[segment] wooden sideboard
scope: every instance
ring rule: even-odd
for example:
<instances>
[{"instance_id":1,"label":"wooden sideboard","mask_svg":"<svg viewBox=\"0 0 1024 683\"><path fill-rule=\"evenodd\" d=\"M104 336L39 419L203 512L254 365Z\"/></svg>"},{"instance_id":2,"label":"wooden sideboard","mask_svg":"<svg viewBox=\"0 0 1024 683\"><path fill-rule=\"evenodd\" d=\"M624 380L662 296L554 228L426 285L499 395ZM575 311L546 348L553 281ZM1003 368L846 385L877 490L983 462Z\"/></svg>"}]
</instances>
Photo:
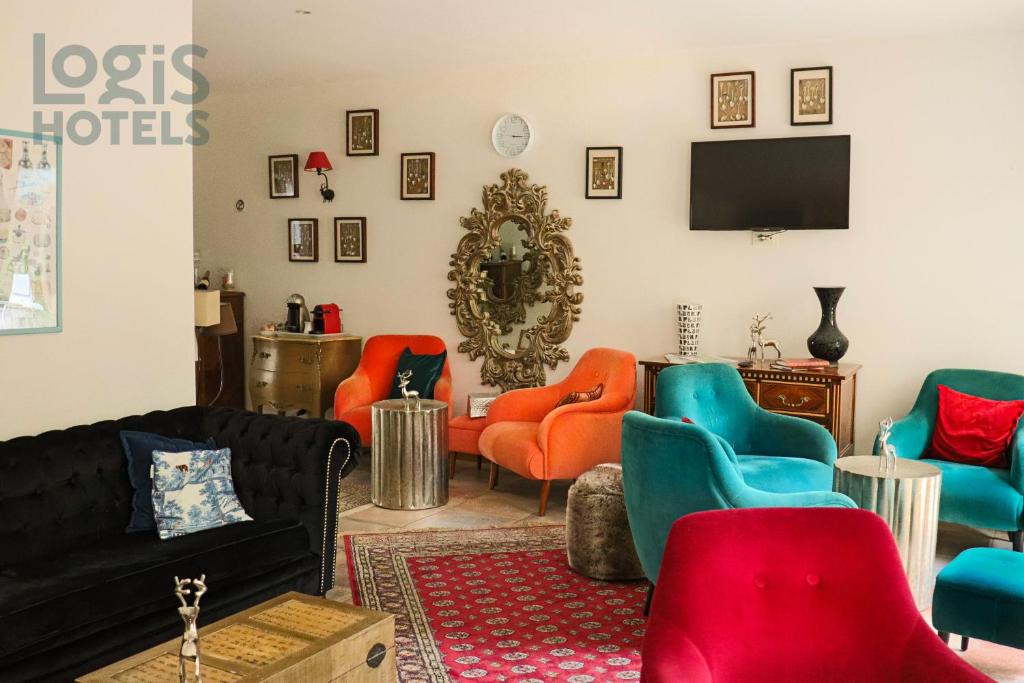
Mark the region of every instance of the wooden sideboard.
<instances>
[{"instance_id":1,"label":"wooden sideboard","mask_svg":"<svg viewBox=\"0 0 1024 683\"><path fill-rule=\"evenodd\" d=\"M294 336L254 335L249 384L252 407L258 412L263 412L264 405L269 405L280 414L291 409L312 417L323 417L326 409L333 404L333 397L338 384L352 374L358 365L361 355L362 338L357 336L332 336L324 338L312 335Z\"/></svg>"},{"instance_id":2,"label":"wooden sideboard","mask_svg":"<svg viewBox=\"0 0 1024 683\"><path fill-rule=\"evenodd\" d=\"M245 391L244 328L244 292L231 290L220 290L220 302L230 304L239 331L234 334L220 337L221 353L218 353L218 337L197 335L196 392L196 405L211 405L215 400L215 405L241 409L245 409ZM218 398L217 394L220 384L222 363L223 365L223 388Z\"/></svg>"},{"instance_id":3,"label":"wooden sideboard","mask_svg":"<svg viewBox=\"0 0 1024 683\"><path fill-rule=\"evenodd\" d=\"M853 364L841 364L821 370L778 370L770 367L770 361L759 361L749 368L737 368L748 390L758 405L771 412L796 416L818 423L828 429L836 441L840 457L854 453L854 428L857 374L861 366ZM655 404L656 379L661 370L672 365L662 358L639 361L644 370L643 411L654 415Z\"/></svg>"}]
</instances>

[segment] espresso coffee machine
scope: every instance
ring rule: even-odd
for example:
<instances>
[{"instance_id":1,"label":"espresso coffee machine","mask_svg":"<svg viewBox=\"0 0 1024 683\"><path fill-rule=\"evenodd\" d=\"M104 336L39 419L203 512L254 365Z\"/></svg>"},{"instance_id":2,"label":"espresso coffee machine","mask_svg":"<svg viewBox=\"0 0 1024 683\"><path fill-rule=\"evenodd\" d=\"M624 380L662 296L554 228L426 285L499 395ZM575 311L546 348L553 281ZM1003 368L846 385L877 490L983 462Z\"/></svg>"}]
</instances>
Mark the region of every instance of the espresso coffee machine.
<instances>
[{"instance_id":1,"label":"espresso coffee machine","mask_svg":"<svg viewBox=\"0 0 1024 683\"><path fill-rule=\"evenodd\" d=\"M310 320L310 315L303 296L296 293L290 296L286 302L287 308L287 317L285 326L285 330L291 332L304 332L307 324Z\"/></svg>"}]
</instances>

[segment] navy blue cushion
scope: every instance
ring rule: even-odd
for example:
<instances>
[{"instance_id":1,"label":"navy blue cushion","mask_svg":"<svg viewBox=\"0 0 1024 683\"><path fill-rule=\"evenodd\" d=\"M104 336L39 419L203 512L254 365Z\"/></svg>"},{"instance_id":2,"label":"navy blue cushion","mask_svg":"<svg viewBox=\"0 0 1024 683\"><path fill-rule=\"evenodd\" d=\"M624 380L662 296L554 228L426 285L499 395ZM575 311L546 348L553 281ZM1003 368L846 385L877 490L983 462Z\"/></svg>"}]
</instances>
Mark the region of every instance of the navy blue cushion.
<instances>
[{"instance_id":1,"label":"navy blue cushion","mask_svg":"<svg viewBox=\"0 0 1024 683\"><path fill-rule=\"evenodd\" d=\"M406 346L399 358L391 392L389 398L403 398L399 385L398 375L406 370L412 372L407 390L414 390L419 392L419 397L425 399L432 399L434 395L434 388L443 370L446 358L446 350L436 355L426 354L421 355L412 353L410 349Z\"/></svg>"},{"instance_id":2,"label":"navy blue cushion","mask_svg":"<svg viewBox=\"0 0 1024 683\"><path fill-rule=\"evenodd\" d=\"M151 433L134 431L121 431L119 435L127 459L129 480L134 490L132 498L132 513L126 532L155 530L156 526L152 498L152 480L151 476L152 456L154 450L173 453L216 448L216 444L212 438L202 442L194 442L184 439L170 438Z\"/></svg>"}]
</instances>

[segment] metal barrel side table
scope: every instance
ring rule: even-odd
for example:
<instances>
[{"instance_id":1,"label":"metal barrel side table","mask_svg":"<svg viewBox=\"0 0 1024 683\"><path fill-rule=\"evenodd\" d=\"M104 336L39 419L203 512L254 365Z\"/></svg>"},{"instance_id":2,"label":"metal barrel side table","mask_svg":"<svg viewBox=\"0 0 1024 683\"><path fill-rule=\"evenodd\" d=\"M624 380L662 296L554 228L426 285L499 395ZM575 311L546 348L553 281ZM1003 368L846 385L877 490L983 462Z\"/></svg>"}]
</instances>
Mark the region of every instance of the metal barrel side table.
<instances>
[{"instance_id":1,"label":"metal barrel side table","mask_svg":"<svg viewBox=\"0 0 1024 683\"><path fill-rule=\"evenodd\" d=\"M432 508L446 504L448 499L448 448L447 403L434 400L390 399L373 403L371 409L372 431L371 480L371 500L376 506L400 510L416 510Z\"/></svg>"},{"instance_id":2,"label":"metal barrel side table","mask_svg":"<svg viewBox=\"0 0 1024 683\"><path fill-rule=\"evenodd\" d=\"M850 497L860 508L876 512L885 520L893 533L915 601L919 609L930 607L935 578L933 568L935 559L941 479L941 471L936 467L916 460L897 458L895 471L888 477L879 468L880 458L875 456L851 456L837 459L834 471L833 489Z\"/></svg>"}]
</instances>

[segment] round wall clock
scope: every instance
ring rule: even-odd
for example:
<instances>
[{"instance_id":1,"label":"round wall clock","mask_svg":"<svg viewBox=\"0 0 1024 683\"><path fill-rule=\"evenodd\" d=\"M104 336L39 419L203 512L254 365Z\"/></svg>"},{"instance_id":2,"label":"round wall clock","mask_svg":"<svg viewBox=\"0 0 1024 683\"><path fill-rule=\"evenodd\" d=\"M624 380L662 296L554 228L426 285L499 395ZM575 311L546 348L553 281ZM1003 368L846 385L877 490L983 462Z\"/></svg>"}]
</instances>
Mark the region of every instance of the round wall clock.
<instances>
[{"instance_id":1,"label":"round wall clock","mask_svg":"<svg viewBox=\"0 0 1024 683\"><path fill-rule=\"evenodd\" d=\"M492 131L492 143L496 151L504 157L515 157L520 155L528 149L533 139L533 129L526 117L516 114L505 114L497 120Z\"/></svg>"}]
</instances>

